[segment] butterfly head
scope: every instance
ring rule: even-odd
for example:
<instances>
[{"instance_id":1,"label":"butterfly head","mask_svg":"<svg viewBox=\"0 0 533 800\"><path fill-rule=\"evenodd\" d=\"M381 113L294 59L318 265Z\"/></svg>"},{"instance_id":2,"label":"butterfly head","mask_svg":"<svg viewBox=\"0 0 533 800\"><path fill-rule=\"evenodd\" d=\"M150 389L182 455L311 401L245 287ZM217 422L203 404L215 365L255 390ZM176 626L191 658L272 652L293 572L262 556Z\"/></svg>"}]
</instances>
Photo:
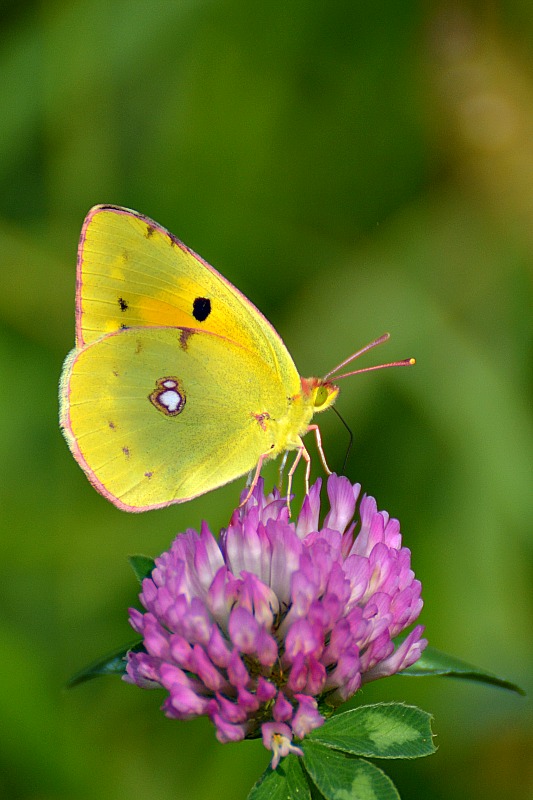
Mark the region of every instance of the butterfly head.
<instances>
[{"instance_id":1,"label":"butterfly head","mask_svg":"<svg viewBox=\"0 0 533 800\"><path fill-rule=\"evenodd\" d=\"M317 378L309 378L307 379L302 379L302 388L304 396L309 399L309 405L313 408L313 413L317 413L325 410L334 404L339 392L339 387L328 380Z\"/></svg>"}]
</instances>

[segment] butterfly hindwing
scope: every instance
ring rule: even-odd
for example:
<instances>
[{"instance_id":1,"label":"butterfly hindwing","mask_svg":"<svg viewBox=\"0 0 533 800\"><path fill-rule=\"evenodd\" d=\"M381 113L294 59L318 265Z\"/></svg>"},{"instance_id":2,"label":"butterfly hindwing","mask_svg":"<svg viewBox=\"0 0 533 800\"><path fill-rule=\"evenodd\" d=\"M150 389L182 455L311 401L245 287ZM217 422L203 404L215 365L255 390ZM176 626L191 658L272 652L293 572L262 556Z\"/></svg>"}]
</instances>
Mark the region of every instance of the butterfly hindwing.
<instances>
[{"instance_id":1,"label":"butterfly hindwing","mask_svg":"<svg viewBox=\"0 0 533 800\"><path fill-rule=\"evenodd\" d=\"M272 446L271 436L261 424L261 414L267 409L274 418L287 413L287 393L275 374L268 370L253 352L218 335L185 328L145 328L135 327L106 335L82 349L73 351L65 363L62 381L62 425L72 451L97 489L120 507L127 510L145 510L187 500L225 483L254 468L260 455Z\"/></svg>"}]
</instances>

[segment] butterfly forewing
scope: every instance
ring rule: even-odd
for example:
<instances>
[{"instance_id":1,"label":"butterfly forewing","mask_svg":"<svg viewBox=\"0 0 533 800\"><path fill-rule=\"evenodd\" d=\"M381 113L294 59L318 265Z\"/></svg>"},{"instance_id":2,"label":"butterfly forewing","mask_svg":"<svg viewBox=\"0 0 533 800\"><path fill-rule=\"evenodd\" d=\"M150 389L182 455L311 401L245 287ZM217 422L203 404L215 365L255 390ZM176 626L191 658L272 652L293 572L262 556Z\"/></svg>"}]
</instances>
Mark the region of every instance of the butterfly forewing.
<instances>
[{"instance_id":1,"label":"butterfly forewing","mask_svg":"<svg viewBox=\"0 0 533 800\"><path fill-rule=\"evenodd\" d=\"M111 206L97 206L90 211L83 226L78 254L77 301L77 347L81 348L108 333L135 326L161 326L190 327L218 334L250 350L285 384L293 384L298 373L290 356L277 332L248 299L220 274L166 230L150 219L133 211Z\"/></svg>"}]
</instances>

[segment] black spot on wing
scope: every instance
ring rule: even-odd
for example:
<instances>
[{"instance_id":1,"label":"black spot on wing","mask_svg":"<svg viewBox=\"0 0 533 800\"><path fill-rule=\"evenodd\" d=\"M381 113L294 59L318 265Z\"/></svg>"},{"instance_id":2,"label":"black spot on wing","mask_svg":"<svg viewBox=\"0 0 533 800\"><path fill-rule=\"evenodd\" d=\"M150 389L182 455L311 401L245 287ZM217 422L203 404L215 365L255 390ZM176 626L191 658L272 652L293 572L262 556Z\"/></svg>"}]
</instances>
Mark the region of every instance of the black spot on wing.
<instances>
[{"instance_id":1,"label":"black spot on wing","mask_svg":"<svg viewBox=\"0 0 533 800\"><path fill-rule=\"evenodd\" d=\"M146 229L145 236L148 240L152 237L155 232L155 228L152 224L147 224Z\"/></svg>"},{"instance_id":2,"label":"black spot on wing","mask_svg":"<svg viewBox=\"0 0 533 800\"><path fill-rule=\"evenodd\" d=\"M193 302L193 315L196 320L200 322L205 321L211 312L211 303L210 299L202 297L197 297Z\"/></svg>"},{"instance_id":3,"label":"black spot on wing","mask_svg":"<svg viewBox=\"0 0 533 800\"><path fill-rule=\"evenodd\" d=\"M118 303L121 311L124 312L129 308L128 303L124 298L120 297L118 299Z\"/></svg>"}]
</instances>

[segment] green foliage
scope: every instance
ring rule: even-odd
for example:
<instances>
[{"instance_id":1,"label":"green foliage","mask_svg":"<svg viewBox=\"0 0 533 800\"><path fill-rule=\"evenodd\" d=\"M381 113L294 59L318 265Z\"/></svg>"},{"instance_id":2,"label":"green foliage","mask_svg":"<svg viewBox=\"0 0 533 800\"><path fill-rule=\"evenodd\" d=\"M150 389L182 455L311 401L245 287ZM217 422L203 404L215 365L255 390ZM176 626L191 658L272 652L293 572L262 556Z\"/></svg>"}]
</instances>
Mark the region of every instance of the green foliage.
<instances>
[{"instance_id":1,"label":"green foliage","mask_svg":"<svg viewBox=\"0 0 533 800\"><path fill-rule=\"evenodd\" d=\"M516 693L520 695L525 695L525 691L516 684L465 662L428 646L415 664L403 671L402 675L419 677L424 676L446 676L479 682L499 687Z\"/></svg>"},{"instance_id":2,"label":"green foliage","mask_svg":"<svg viewBox=\"0 0 533 800\"><path fill-rule=\"evenodd\" d=\"M248 800L310 798L330 800L398 800L399 796L392 782L378 767L355 755L379 758L414 758L434 752L429 715L419 709L399 704L382 704L361 707L334 717L306 738L302 745L304 753L303 759L293 755L284 758L276 770L268 769L249 794Z\"/></svg>"},{"instance_id":3,"label":"green foliage","mask_svg":"<svg viewBox=\"0 0 533 800\"><path fill-rule=\"evenodd\" d=\"M129 651L137 652L143 650L142 642L138 642L122 647L102 658L95 661L72 676L67 683L67 688L72 688L92 678L113 675L123 676L126 671L126 656Z\"/></svg>"},{"instance_id":4,"label":"green foliage","mask_svg":"<svg viewBox=\"0 0 533 800\"><path fill-rule=\"evenodd\" d=\"M341 752L324 748L316 745L312 745L306 748L305 766L322 797L326 800L399 800L399 795L392 782L381 770L374 765L364 760L347 756Z\"/></svg>"},{"instance_id":5,"label":"green foliage","mask_svg":"<svg viewBox=\"0 0 533 800\"><path fill-rule=\"evenodd\" d=\"M129 556L130 567L131 566L137 579L142 584L143 579L150 576L153 569L154 569L155 563L154 559L150 557L142 555Z\"/></svg>"},{"instance_id":6,"label":"green foliage","mask_svg":"<svg viewBox=\"0 0 533 800\"><path fill-rule=\"evenodd\" d=\"M413 706L409 706L399 703L390 703L359 707L349 711L335 715L307 737L304 748L307 753L307 740L353 755L381 758L416 758L429 755L435 751L432 741L431 723L431 715Z\"/></svg>"},{"instance_id":7,"label":"green foliage","mask_svg":"<svg viewBox=\"0 0 533 800\"><path fill-rule=\"evenodd\" d=\"M296 798L303 800L309 800L312 796L299 757L291 755L283 760L276 770L267 769L255 785L248 796L248 800L292 800Z\"/></svg>"}]
</instances>

